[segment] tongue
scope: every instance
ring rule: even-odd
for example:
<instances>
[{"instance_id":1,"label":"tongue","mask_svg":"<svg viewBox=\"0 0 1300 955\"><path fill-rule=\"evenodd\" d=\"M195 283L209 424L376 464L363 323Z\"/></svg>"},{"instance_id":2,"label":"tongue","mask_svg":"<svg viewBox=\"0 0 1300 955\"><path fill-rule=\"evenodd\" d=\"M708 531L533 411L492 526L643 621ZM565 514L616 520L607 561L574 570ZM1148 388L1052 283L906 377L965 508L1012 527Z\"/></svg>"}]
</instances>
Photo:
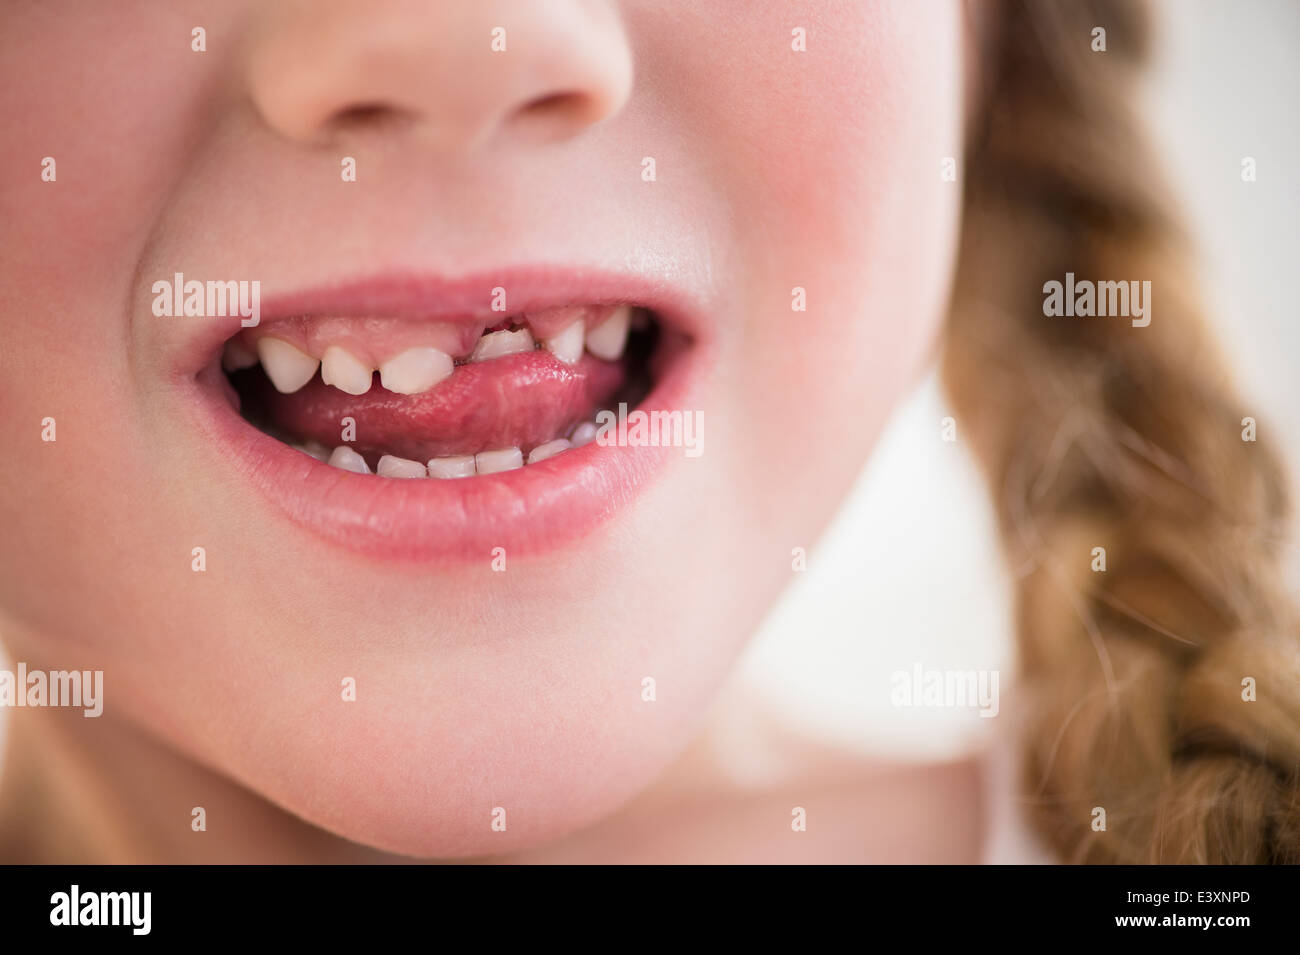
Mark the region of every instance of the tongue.
<instances>
[{"instance_id":1,"label":"tongue","mask_svg":"<svg viewBox=\"0 0 1300 955\"><path fill-rule=\"evenodd\" d=\"M592 419L596 411L607 405L624 381L624 365L584 355L577 365L567 366L542 350L457 367L454 373L429 391L409 396L390 393L376 379L367 393L356 397L324 384L318 376L294 394L279 394L260 371L252 370L241 384L245 400L263 410L268 423L301 440L313 439L330 448L343 444L344 417L355 419L355 438L349 444L364 455L392 454L417 461L517 446L526 454L533 447L569 433L574 425Z\"/></svg>"}]
</instances>

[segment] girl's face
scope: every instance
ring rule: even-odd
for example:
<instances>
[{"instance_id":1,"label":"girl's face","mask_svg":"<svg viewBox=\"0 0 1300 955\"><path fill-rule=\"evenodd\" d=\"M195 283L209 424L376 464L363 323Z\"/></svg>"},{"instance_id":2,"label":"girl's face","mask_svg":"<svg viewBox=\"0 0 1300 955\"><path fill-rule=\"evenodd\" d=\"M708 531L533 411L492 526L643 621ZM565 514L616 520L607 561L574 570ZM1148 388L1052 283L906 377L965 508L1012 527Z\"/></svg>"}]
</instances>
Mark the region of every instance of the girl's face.
<instances>
[{"instance_id":1,"label":"girl's face","mask_svg":"<svg viewBox=\"0 0 1300 955\"><path fill-rule=\"evenodd\" d=\"M861 468L885 416L931 350L943 313L960 197L941 165L960 150L964 26L958 2L784 2L302 0L95 4L53 0L0 7L0 283L5 344L0 356L3 641L28 667L104 669L105 718L134 724L322 827L373 846L418 855L482 854L535 844L597 819L648 783L686 743L733 658ZM383 451L416 461L543 444L637 389L642 409L679 410L693 447L585 446L516 470L456 479L378 477L331 467L286 444L352 445L374 469ZM600 356L549 348L446 369L504 321L554 339L581 316ZM166 315L176 272L186 281L260 283L260 324L242 329L240 312L198 296L197 314ZM224 374L223 344L238 335L264 365ZM638 306L633 343L617 358L619 302ZM292 391L331 345L328 374ZM360 394L367 371L417 348ZM234 409L280 428L269 438Z\"/></svg>"}]
</instances>

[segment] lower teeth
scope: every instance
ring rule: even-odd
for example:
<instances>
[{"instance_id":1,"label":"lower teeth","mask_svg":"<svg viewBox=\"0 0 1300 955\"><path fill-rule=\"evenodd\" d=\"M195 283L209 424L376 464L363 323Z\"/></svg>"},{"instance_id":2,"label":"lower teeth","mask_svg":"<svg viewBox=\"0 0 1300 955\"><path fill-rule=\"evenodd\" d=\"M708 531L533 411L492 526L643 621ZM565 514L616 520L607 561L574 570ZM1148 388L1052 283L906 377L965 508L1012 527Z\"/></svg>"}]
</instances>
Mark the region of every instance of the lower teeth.
<instances>
[{"instance_id":1,"label":"lower teeth","mask_svg":"<svg viewBox=\"0 0 1300 955\"><path fill-rule=\"evenodd\" d=\"M316 441L292 444L294 449L338 469L366 475L375 474L380 477L405 479L422 478L452 479L513 470L547 460L573 448L581 447L592 442L598 433L596 423L589 421L576 426L568 438L560 437L536 446L525 456L519 448L512 447L481 452L477 454L433 458L424 463L387 454L379 458L373 471L363 455L345 444L331 450Z\"/></svg>"}]
</instances>

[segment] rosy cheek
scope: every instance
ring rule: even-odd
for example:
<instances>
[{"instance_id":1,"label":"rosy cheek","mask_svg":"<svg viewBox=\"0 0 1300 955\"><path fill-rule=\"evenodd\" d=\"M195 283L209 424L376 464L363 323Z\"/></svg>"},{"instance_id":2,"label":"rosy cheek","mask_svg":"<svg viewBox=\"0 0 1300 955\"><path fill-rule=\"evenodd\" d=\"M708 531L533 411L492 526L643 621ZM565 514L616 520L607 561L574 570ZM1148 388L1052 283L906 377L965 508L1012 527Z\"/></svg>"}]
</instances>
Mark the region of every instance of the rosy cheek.
<instances>
[{"instance_id":1,"label":"rosy cheek","mask_svg":"<svg viewBox=\"0 0 1300 955\"><path fill-rule=\"evenodd\" d=\"M129 3L113 9L78 4L74 15L43 17L1 14L4 113L22 118L6 135L8 147L0 152L0 200L5 208L6 227L0 234L1 278L10 298L0 322L23 327L14 347L34 357L18 367L58 377L73 388L98 374L120 372L107 363L123 351L109 345L120 341L128 293L139 251L189 147L200 114L196 107L217 61L202 61L189 48L185 12ZM42 180L42 169L51 169L53 181Z\"/></svg>"},{"instance_id":2,"label":"rosy cheek","mask_svg":"<svg viewBox=\"0 0 1300 955\"><path fill-rule=\"evenodd\" d=\"M749 372L734 383L740 400L720 427L736 440L738 454L751 459L748 492L780 501L794 482L808 485L810 464L822 463L826 473L853 467L865 454L875 429L936 338L953 250L961 190L941 176L943 157L961 155L959 17L916 5L851 4L829 16L771 3L746 7L717 39L667 50L684 74L710 77L707 91L678 100L716 185L723 191L729 218L717 224L730 241L725 254L741 280L727 287L731 365ZM799 24L807 28L803 50L792 49ZM754 477L760 453L771 482Z\"/></svg>"}]
</instances>

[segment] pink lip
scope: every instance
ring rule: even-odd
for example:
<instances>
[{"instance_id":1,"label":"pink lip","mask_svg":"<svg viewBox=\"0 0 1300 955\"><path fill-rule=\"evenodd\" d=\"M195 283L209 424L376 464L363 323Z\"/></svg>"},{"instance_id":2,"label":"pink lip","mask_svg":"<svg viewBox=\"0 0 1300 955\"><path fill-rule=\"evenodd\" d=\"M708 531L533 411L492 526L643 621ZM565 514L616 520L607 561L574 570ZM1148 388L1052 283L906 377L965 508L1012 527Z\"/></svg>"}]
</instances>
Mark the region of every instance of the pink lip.
<instances>
[{"instance_id":1,"label":"pink lip","mask_svg":"<svg viewBox=\"0 0 1300 955\"><path fill-rule=\"evenodd\" d=\"M199 427L224 449L223 460L234 461L242 476L292 522L337 545L374 557L432 562L489 561L498 546L513 556L536 555L585 537L629 506L682 450L670 448L587 445L518 470L464 479L402 480L352 474L316 461L245 423L221 395L222 378L216 362L223 342L239 330L238 318L204 329L181 358L182 381ZM538 268L454 280L416 276L380 277L275 297L262 306L263 325L282 317L309 315L377 315L443 321L489 313L493 287L507 288L509 314L561 305L631 302L653 310L667 324L692 340L665 363L641 409L689 409L696 371L709 350L698 307L677 290L639 277Z\"/></svg>"}]
</instances>

